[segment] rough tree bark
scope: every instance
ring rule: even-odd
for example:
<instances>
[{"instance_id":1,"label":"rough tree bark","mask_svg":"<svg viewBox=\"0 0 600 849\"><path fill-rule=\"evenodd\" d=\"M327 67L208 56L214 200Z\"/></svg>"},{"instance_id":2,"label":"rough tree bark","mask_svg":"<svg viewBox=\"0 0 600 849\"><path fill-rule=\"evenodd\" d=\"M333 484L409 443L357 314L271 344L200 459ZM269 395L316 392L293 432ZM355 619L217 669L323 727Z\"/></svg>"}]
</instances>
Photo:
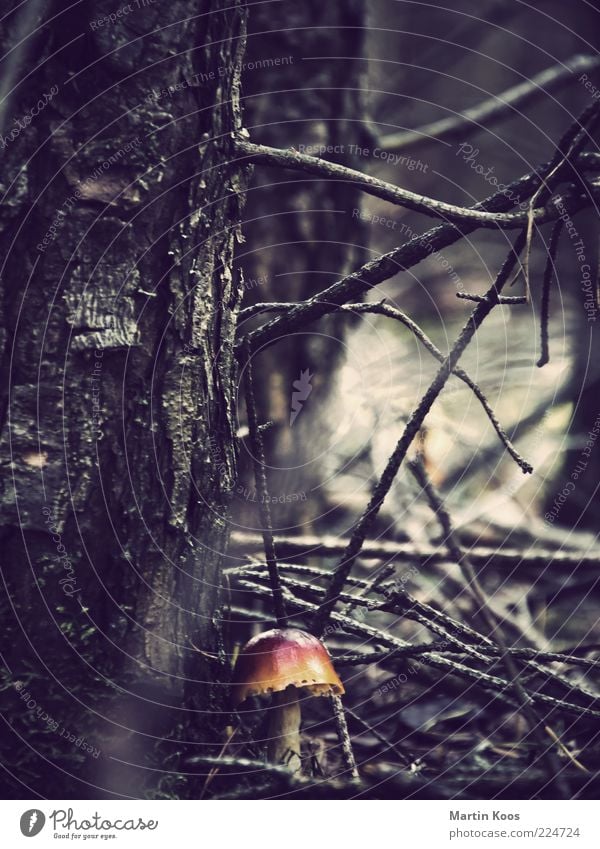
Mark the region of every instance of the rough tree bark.
<instances>
[{"instance_id":1,"label":"rough tree bark","mask_svg":"<svg viewBox=\"0 0 600 849\"><path fill-rule=\"evenodd\" d=\"M3 360L0 521L6 666L3 701L16 719L4 736L4 762L16 766L27 787L9 777L7 794L68 796L139 795L158 782L146 769L158 751L163 769L179 765L170 757L183 748L160 739L183 737L207 745L219 741L221 688L207 683L224 677L217 660L220 565L227 534L227 511L235 473L232 338L240 293L232 262L247 174L231 157L232 134L240 125L238 96L245 14L241 0L129 4L129 12L106 18L124 5L93 0L65 10L40 2L40 27L20 51L14 90L3 132L1 268ZM2 55L18 41L19 12L3 18L0 32ZM56 91L22 131L10 133L43 95ZM81 737L101 754L87 753Z\"/></svg>"}]
</instances>

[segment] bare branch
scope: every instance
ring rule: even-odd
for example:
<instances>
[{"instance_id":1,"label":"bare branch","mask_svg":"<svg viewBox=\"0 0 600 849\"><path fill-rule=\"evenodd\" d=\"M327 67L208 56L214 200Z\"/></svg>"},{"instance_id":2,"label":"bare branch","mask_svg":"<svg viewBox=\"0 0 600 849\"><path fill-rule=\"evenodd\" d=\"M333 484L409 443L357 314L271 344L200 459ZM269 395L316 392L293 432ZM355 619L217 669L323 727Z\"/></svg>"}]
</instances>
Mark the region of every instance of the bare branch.
<instances>
[{"instance_id":1,"label":"bare branch","mask_svg":"<svg viewBox=\"0 0 600 849\"><path fill-rule=\"evenodd\" d=\"M432 198L426 197L342 165L297 152L293 149L286 150L274 148L241 140L236 140L236 150L245 156L252 162L258 164L282 167L314 174L324 178L349 182L366 193L403 207L423 214L457 224L472 224L484 228L514 229L527 224L528 216L527 212L493 212L477 208L464 208ZM532 213L533 222L540 224L556 217L555 213L542 207Z\"/></svg>"},{"instance_id":2,"label":"bare branch","mask_svg":"<svg viewBox=\"0 0 600 849\"><path fill-rule=\"evenodd\" d=\"M334 572L322 605L313 623L314 634L321 634L333 609L337 598L371 528L409 448L422 425L434 402L442 390L465 349L485 319L493 309L525 243L525 231L521 231L487 296L485 301L477 304L432 383L411 415L365 510L356 524L347 549Z\"/></svg>"},{"instance_id":3,"label":"bare branch","mask_svg":"<svg viewBox=\"0 0 600 849\"><path fill-rule=\"evenodd\" d=\"M441 653L455 653L460 651L457 646L440 643L420 643L393 650L383 651L373 651L362 654L335 656L335 663L342 665L357 665L379 663L396 658L416 656L427 652L434 651ZM519 648L511 647L507 650L514 657L522 660L568 664L585 668L600 669L600 661L562 653L550 652L527 648ZM498 646L488 645L482 645L478 647L482 654L497 656L502 652Z\"/></svg>"},{"instance_id":4,"label":"bare branch","mask_svg":"<svg viewBox=\"0 0 600 849\"><path fill-rule=\"evenodd\" d=\"M500 658L520 706L521 712L528 724L530 732L540 748L539 757L546 760L553 780L560 794L566 799L571 795L565 778L561 773L561 768L555 752L543 733L541 720L533 709L533 698L520 679L520 671L508 649L500 623L489 605L485 592L469 559L461 547L454 529L450 515L443 501L428 476L420 456L408 464L410 470L421 487L426 496L432 511L438 520L444 536L444 542L452 559L459 565L469 591L479 607L479 613L490 631L490 635L497 643L501 650Z\"/></svg>"},{"instance_id":5,"label":"bare branch","mask_svg":"<svg viewBox=\"0 0 600 849\"><path fill-rule=\"evenodd\" d=\"M276 622L279 627L285 627L286 621L286 613L277 561L271 520L266 473L266 465L262 433L259 427L253 387L252 358L249 352L249 346L247 342L247 360L245 366L245 378L244 383L245 397L248 419L249 436L255 479L258 492L260 496L259 503L259 512L263 526L262 531L265 555L268 569L273 599L273 605Z\"/></svg>"},{"instance_id":6,"label":"bare branch","mask_svg":"<svg viewBox=\"0 0 600 849\"><path fill-rule=\"evenodd\" d=\"M358 714L347 706L345 706L346 713L362 726L367 732L371 734L388 749L392 751L398 756L405 766L409 766L414 759L413 757L403 751L400 747L398 743L393 743L386 738L374 727L370 724Z\"/></svg>"},{"instance_id":7,"label":"bare branch","mask_svg":"<svg viewBox=\"0 0 600 849\"><path fill-rule=\"evenodd\" d=\"M534 568L545 569L549 566L596 570L600 565L600 554L592 554L582 551L559 551L548 549L530 549L525 552L515 549L500 549L478 546L468 550L469 558L476 566L488 566L492 564L508 572L519 566L530 569ZM395 543L391 541L369 541L364 544L361 554L362 559L385 559L389 562L429 564L448 562L448 553L443 547ZM329 557L340 556L350 543L347 538L305 535L293 537L278 536L278 548L282 557ZM263 539L257 534L232 532L231 543L246 553L252 549L259 550ZM291 568L291 564L282 564L282 569Z\"/></svg>"},{"instance_id":8,"label":"bare branch","mask_svg":"<svg viewBox=\"0 0 600 849\"><path fill-rule=\"evenodd\" d=\"M238 314L238 325L241 320L246 320L258 314L269 312L280 312L288 310L301 305L301 303L287 302L272 302L268 303L260 303L249 306L241 310Z\"/></svg>"},{"instance_id":9,"label":"bare branch","mask_svg":"<svg viewBox=\"0 0 600 849\"><path fill-rule=\"evenodd\" d=\"M433 667L466 679L476 685L504 694L508 686L508 682L501 678L473 668L451 658L447 658L433 650L422 655L423 661ZM365 623L360 623L339 613L333 612L330 618L344 631L394 649L406 649L407 643ZM600 720L600 712L535 691L532 695L534 702L577 715ZM317 605L288 595L286 599L288 607L308 615L314 615L318 609ZM270 590L252 581L241 580L239 585L251 591L257 596L270 597Z\"/></svg>"},{"instance_id":10,"label":"bare branch","mask_svg":"<svg viewBox=\"0 0 600 849\"><path fill-rule=\"evenodd\" d=\"M512 440L522 437L548 413L553 407L557 407L569 400L570 396L568 385L565 385L549 398L545 397L531 412L508 428ZM495 441L488 446L480 450L469 464L469 469L472 473L485 466L494 463L500 452L500 445ZM464 474L464 468L460 466L448 472L444 485L450 490L461 480ZM563 552L558 552L553 555L559 558L565 556L564 565L576 565L575 557ZM589 555L582 552L582 564L590 565L595 561L589 559ZM600 557L596 561L600 566Z\"/></svg>"},{"instance_id":11,"label":"bare branch","mask_svg":"<svg viewBox=\"0 0 600 849\"><path fill-rule=\"evenodd\" d=\"M344 592L340 593L340 600L363 608L362 622L367 613L383 612L414 620L442 639L442 643L425 643L425 651L453 651L472 657L486 665L499 658L503 659L506 653L510 654L509 664L513 665L512 660L513 655L523 660L533 671L534 677L542 673L544 681L553 680L561 685L569 694L576 693L581 697L595 703L600 701L598 696L580 684L567 679L559 672L541 666L539 662L544 657L548 660L566 662L588 668L600 668L600 662L551 652L541 652L534 649L510 649L503 645L497 645L488 637L441 611L417 600L404 590L398 590L393 583L390 589L383 587L376 592L387 597L384 602L373 602L362 596L350 595ZM286 577L283 582L287 590L291 591L296 599L308 595L310 600L321 600L323 589L312 584ZM365 655L353 656L353 663L379 661L404 656L409 652L403 649L387 651L380 655L374 652ZM261 565L260 569L244 570L243 578L254 578L263 581L265 577L265 568ZM353 584L368 582L353 580ZM509 679L516 677L511 673Z\"/></svg>"},{"instance_id":12,"label":"bare branch","mask_svg":"<svg viewBox=\"0 0 600 849\"><path fill-rule=\"evenodd\" d=\"M314 322L330 312L332 305L339 305L361 298L366 292L398 273L410 269L431 255L442 250L477 229L475 224L463 224L460 228L452 224L443 224L415 237L392 251L369 262L316 295L287 311L285 315L275 318L250 334L252 351L265 347L287 334ZM502 211L527 198L539 188L546 176L555 166L556 161L552 160L539 168L538 174L529 174L507 186L503 192L498 192L472 208L490 211ZM600 154L585 153L580 155L576 161L578 167L600 169ZM590 199L574 198L568 195L562 198L568 212L572 212L582 207ZM241 347L238 342L237 353L241 357ZM554 216L559 217L557 208Z\"/></svg>"},{"instance_id":13,"label":"bare branch","mask_svg":"<svg viewBox=\"0 0 600 849\"><path fill-rule=\"evenodd\" d=\"M555 273L555 262L558 245L563 226L563 222L560 220L555 223L551 234L543 280L540 313L541 337L541 351L537 366L541 367L549 362L549 320L550 292L552 280Z\"/></svg>"},{"instance_id":14,"label":"bare branch","mask_svg":"<svg viewBox=\"0 0 600 849\"><path fill-rule=\"evenodd\" d=\"M499 296L499 305L519 305L528 303L526 296ZM474 302L483 302L484 296L462 292L457 292L456 297L460 299L467 300Z\"/></svg>"},{"instance_id":15,"label":"bare branch","mask_svg":"<svg viewBox=\"0 0 600 849\"><path fill-rule=\"evenodd\" d=\"M423 345L441 364L444 360L444 355L418 325L407 315L396 307L382 303L358 303L332 307L332 312L366 313L377 314L397 320L410 330ZM525 473L531 473L533 468L518 452L502 427L486 397L480 387L468 375L461 367L455 367L452 373L468 386L478 399L497 433L510 455ZM274 303L256 304L240 313L240 317L246 317L264 311L276 311L283 312L294 308L298 304ZM515 302L521 303L521 299L510 299L499 297L498 303ZM483 296L469 296L473 301L480 302L484 300Z\"/></svg>"},{"instance_id":16,"label":"bare branch","mask_svg":"<svg viewBox=\"0 0 600 849\"><path fill-rule=\"evenodd\" d=\"M385 150L406 150L435 141L444 141L459 137L463 140L473 134L490 127L497 121L515 114L517 107L521 107L542 95L574 81L576 73L590 72L600 67L600 58L596 56L576 55L562 63L557 63L525 81L488 98L478 104L459 113L430 123L412 131L404 131L386 135L379 139L378 146Z\"/></svg>"},{"instance_id":17,"label":"bare branch","mask_svg":"<svg viewBox=\"0 0 600 849\"><path fill-rule=\"evenodd\" d=\"M352 779L359 779L359 774L345 717L344 706L339 696L334 695L330 697L336 729L342 752L342 756L344 764Z\"/></svg>"},{"instance_id":18,"label":"bare branch","mask_svg":"<svg viewBox=\"0 0 600 849\"><path fill-rule=\"evenodd\" d=\"M444 363L444 355L416 323L400 310L392 306L380 303L357 304L345 305L340 310L362 313L372 313L386 316L398 320L414 334L424 346L440 363ZM505 446L510 455L525 473L531 473L533 468L518 452L502 427L486 397L480 388L461 367L456 366L451 372L471 389L483 407L498 436ZM484 302L484 297L476 299L479 303ZM498 304L503 303L502 299L498 296Z\"/></svg>"}]
</instances>

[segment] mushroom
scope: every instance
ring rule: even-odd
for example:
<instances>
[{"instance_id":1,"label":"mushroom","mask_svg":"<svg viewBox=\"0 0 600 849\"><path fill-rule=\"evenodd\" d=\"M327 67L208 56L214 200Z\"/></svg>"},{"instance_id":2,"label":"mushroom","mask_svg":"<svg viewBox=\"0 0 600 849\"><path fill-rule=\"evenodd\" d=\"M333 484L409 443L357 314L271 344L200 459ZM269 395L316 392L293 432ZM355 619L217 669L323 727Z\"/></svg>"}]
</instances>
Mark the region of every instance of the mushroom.
<instances>
[{"instance_id":1,"label":"mushroom","mask_svg":"<svg viewBox=\"0 0 600 849\"><path fill-rule=\"evenodd\" d=\"M344 688L334 668L327 649L318 638L298 629L287 628L269 630L254 637L243 647L236 662L233 684L233 702L237 706L251 696L273 693L268 730L268 759L274 763L287 765L294 773L301 768L300 743L300 727L301 715L299 695L302 691L315 696L344 694Z\"/></svg>"}]
</instances>

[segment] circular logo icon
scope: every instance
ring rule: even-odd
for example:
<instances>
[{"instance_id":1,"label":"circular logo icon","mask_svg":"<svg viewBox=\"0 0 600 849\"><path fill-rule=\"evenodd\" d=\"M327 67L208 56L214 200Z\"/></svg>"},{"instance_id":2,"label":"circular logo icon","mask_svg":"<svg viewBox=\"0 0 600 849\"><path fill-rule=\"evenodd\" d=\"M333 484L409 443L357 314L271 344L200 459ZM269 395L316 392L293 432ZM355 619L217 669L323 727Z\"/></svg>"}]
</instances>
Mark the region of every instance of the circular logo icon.
<instances>
[{"instance_id":1,"label":"circular logo icon","mask_svg":"<svg viewBox=\"0 0 600 849\"><path fill-rule=\"evenodd\" d=\"M40 833L45 824L45 815L40 809L30 809L23 813L20 820L20 828L23 835L27 837L33 837Z\"/></svg>"}]
</instances>

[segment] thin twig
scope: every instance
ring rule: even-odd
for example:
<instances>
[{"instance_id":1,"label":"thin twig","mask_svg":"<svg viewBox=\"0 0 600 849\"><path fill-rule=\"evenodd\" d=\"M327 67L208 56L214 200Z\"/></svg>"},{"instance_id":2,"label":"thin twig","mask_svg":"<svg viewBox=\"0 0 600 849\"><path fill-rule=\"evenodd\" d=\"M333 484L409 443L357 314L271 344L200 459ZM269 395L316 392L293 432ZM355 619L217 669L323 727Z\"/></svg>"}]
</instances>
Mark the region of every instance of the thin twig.
<instances>
[{"instance_id":1,"label":"thin twig","mask_svg":"<svg viewBox=\"0 0 600 849\"><path fill-rule=\"evenodd\" d=\"M569 385L564 385L550 397L546 397L535 406L531 412L507 429L513 441L523 436L535 425L548 414L553 407L557 407L571 399ZM481 468L493 464L498 456L500 447L495 440L490 445L479 451L469 464L469 470L472 474ZM464 467L461 465L448 473L445 480L445 485L450 492L464 476ZM568 565L576 565L574 556L566 553L567 560L563 561ZM524 562L526 564L528 555L524 555ZM600 556L596 559L600 566ZM563 553L559 552L557 556L562 557ZM584 561L589 562L586 554Z\"/></svg>"},{"instance_id":2,"label":"thin twig","mask_svg":"<svg viewBox=\"0 0 600 849\"><path fill-rule=\"evenodd\" d=\"M445 356L418 325L404 313L395 307L382 303L368 303L366 304L354 304L344 305L340 310L355 313L370 313L383 315L397 320L407 327L433 356L441 363L445 361ZM486 397L481 389L460 366L455 366L451 372L468 386L473 392L483 408L498 436L505 446L508 452L524 473L531 473L533 468L518 452L502 427ZM476 298L479 303L484 302L484 297ZM497 303L502 303L500 297Z\"/></svg>"},{"instance_id":3,"label":"thin twig","mask_svg":"<svg viewBox=\"0 0 600 849\"><path fill-rule=\"evenodd\" d=\"M494 565L510 572L516 567L547 569L549 565L571 569L597 569L600 565L600 554L591 554L586 551L558 551L550 549L530 549L524 552L520 550L475 546L468 551L471 561L478 566ZM364 559L386 559L390 562L432 564L448 562L448 554L444 548L437 546L399 543L389 540L366 541L360 556ZM339 557L346 549L350 541L347 537L336 537L303 535L295 537L278 536L278 548L281 557ZM233 532L231 536L231 546L245 552L262 547L262 537L257 534ZM233 569L247 567L242 565ZM324 576L330 576L328 571Z\"/></svg>"},{"instance_id":4,"label":"thin twig","mask_svg":"<svg viewBox=\"0 0 600 849\"><path fill-rule=\"evenodd\" d=\"M529 199L529 205L527 216L525 251L522 266L525 283L526 294L529 298L530 287L529 274L529 262L534 229L536 223L537 213L536 207L538 203L545 204L551 193L551 187L556 184L567 169L573 170L573 162L591 137L590 133L594 130L600 117L600 102L592 101L583 111L562 137L559 142L546 179Z\"/></svg>"},{"instance_id":5,"label":"thin twig","mask_svg":"<svg viewBox=\"0 0 600 849\"><path fill-rule=\"evenodd\" d=\"M241 320L246 320L258 314L269 312L280 312L288 310L301 305L300 303L288 302L267 302L251 305L241 310L238 314L238 326Z\"/></svg>"},{"instance_id":6,"label":"thin twig","mask_svg":"<svg viewBox=\"0 0 600 849\"><path fill-rule=\"evenodd\" d=\"M359 774L345 717L344 706L340 697L333 694L330 698L336 729L341 748L344 764L352 779L359 779Z\"/></svg>"},{"instance_id":7,"label":"thin twig","mask_svg":"<svg viewBox=\"0 0 600 849\"><path fill-rule=\"evenodd\" d=\"M394 752L407 767L414 762L414 757L404 752L398 743L392 743L374 727L353 710L345 705L345 712L350 716L389 750Z\"/></svg>"},{"instance_id":8,"label":"thin twig","mask_svg":"<svg viewBox=\"0 0 600 849\"><path fill-rule=\"evenodd\" d=\"M394 657L434 651L439 653L456 652L475 658L487 665L507 652L513 657L524 660L527 666L532 668L534 676L542 674L546 681L550 679L560 684L569 693L576 693L583 698L597 703L600 697L581 685L573 682L554 670L541 666L540 662L561 662L589 669L600 669L600 662L572 656L564 653L544 652L535 649L505 648L494 644L489 638L438 610L414 599L404 592L396 592L383 603L374 603L362 596L355 596L342 592L340 600L365 608L367 612L387 612L414 620L442 639L443 642L429 643L381 653L373 652L363 655L352 655L341 661L357 665L384 661ZM300 593L304 592L319 600L322 594L320 588L306 582L301 582L285 577L283 582L286 589ZM243 572L245 576L262 579L264 569ZM388 597L388 591L383 587L380 591Z\"/></svg>"},{"instance_id":9,"label":"thin twig","mask_svg":"<svg viewBox=\"0 0 600 849\"><path fill-rule=\"evenodd\" d=\"M519 305L527 303L527 296L501 296L498 301L500 305ZM457 292L456 295L457 298L476 302L480 302L484 300L484 296L463 292Z\"/></svg>"},{"instance_id":10,"label":"thin twig","mask_svg":"<svg viewBox=\"0 0 600 849\"><path fill-rule=\"evenodd\" d=\"M210 784L219 772L219 768L216 764L209 772L206 777L203 787L198 797L198 800L202 800L205 796ZM225 741L217 757L217 760L221 760L224 756L230 744L238 730L237 726L236 728L232 728Z\"/></svg>"},{"instance_id":11,"label":"thin twig","mask_svg":"<svg viewBox=\"0 0 600 849\"><path fill-rule=\"evenodd\" d=\"M479 611L494 639L502 650L501 660L521 708L521 712L527 721L532 735L540 747L541 752L540 756L547 761L551 776L563 798L570 798L570 791L557 758L542 733L542 721L533 708L533 697L525 688L520 680L520 672L507 647L500 624L488 603L485 592L472 565L462 549L456 535L449 512L426 472L422 459L419 455L416 460L409 462L408 467L421 487L426 496L432 511L438 520L444 536L444 542L452 558L459 566L469 589L479 607Z\"/></svg>"},{"instance_id":12,"label":"thin twig","mask_svg":"<svg viewBox=\"0 0 600 849\"><path fill-rule=\"evenodd\" d=\"M381 604L374 603L364 598L341 593L340 598L344 602L352 599L368 613L385 612L413 619L441 638L442 642L423 644L423 650L418 645L416 653L460 653L477 659L486 665L508 653L516 658L521 659L532 669L535 676L540 674L559 683L570 693L576 693L587 700L598 701L598 696L580 685L568 680L558 672L540 666L539 661L566 662L586 668L600 669L600 662L573 657L568 655L528 649L509 649L494 644L491 639L430 606L409 598L410 606L406 605L405 600L399 598L401 594ZM366 655L349 656L355 664L381 662L396 656L400 657L415 654L415 645L403 644L403 649L395 649L381 653L373 652ZM319 601L323 591L314 585L285 578L284 585L287 590L307 593ZM250 572L247 576L262 579L262 573ZM445 627L439 626L438 619ZM298 594L293 596L298 601Z\"/></svg>"},{"instance_id":13,"label":"thin twig","mask_svg":"<svg viewBox=\"0 0 600 849\"><path fill-rule=\"evenodd\" d=\"M563 227L563 223L560 219L554 225L551 233L543 279L540 312L541 340L541 351L537 366L542 367L549 362L549 317L550 293L552 280L555 273L555 263L559 240Z\"/></svg>"},{"instance_id":14,"label":"thin twig","mask_svg":"<svg viewBox=\"0 0 600 849\"><path fill-rule=\"evenodd\" d=\"M475 684L501 694L511 685L506 680L471 667L458 661L443 656L433 650L422 655L422 659L427 665L464 678ZM334 611L331 615L331 619L339 629L362 638L366 638L389 648L400 649L405 648L408 644L382 630L350 618ZM535 691L531 696L536 703L545 704L551 708L592 719L600 719L600 712ZM316 615L319 605L287 595L287 606L306 615ZM240 586L251 591L257 596L268 597L272 594L269 589L253 581L239 580Z\"/></svg>"},{"instance_id":15,"label":"thin twig","mask_svg":"<svg viewBox=\"0 0 600 849\"><path fill-rule=\"evenodd\" d=\"M478 329L497 303L497 299L519 257L525 241L524 230L517 238L494 283L488 291L485 301L477 304L436 376L411 415L365 510L355 526L348 547L333 574L322 605L312 625L313 633L321 635L338 597L371 528L411 444L421 427L434 402L442 390L465 349Z\"/></svg>"},{"instance_id":16,"label":"thin twig","mask_svg":"<svg viewBox=\"0 0 600 849\"><path fill-rule=\"evenodd\" d=\"M37 70L31 67L34 60L34 55L28 57L28 53L34 54L35 49L36 37L42 25L45 16L51 14L42 0L31 0L25 4L14 4L10 12L15 12L16 22L14 18L4 32L10 33L10 41L14 42L10 48L8 43L3 44L3 71L0 83L0 136L4 134L7 118L11 114L16 90L21 83Z\"/></svg>"},{"instance_id":17,"label":"thin twig","mask_svg":"<svg viewBox=\"0 0 600 849\"><path fill-rule=\"evenodd\" d=\"M371 593L378 590L382 583L392 576L395 572L395 567L391 564L384 564L367 583L365 581L365 586L361 588L361 592L357 599L350 602L344 610L347 616L349 615L362 598L366 600ZM328 578L328 573L325 574Z\"/></svg>"},{"instance_id":18,"label":"thin twig","mask_svg":"<svg viewBox=\"0 0 600 849\"><path fill-rule=\"evenodd\" d=\"M268 568L273 601L274 614L279 627L285 627L287 617L277 562L270 510L266 472L266 465L262 433L259 427L253 386L252 365L252 357L249 344L246 343L247 360L245 366L244 389L248 420L250 449L252 457L256 486L259 496L259 512L261 520L265 555Z\"/></svg>"},{"instance_id":19,"label":"thin twig","mask_svg":"<svg viewBox=\"0 0 600 849\"><path fill-rule=\"evenodd\" d=\"M464 653L485 664L491 662L479 650L479 642L485 642L487 638L427 605L412 598L406 593L396 592L384 602L376 602L340 591L339 600L348 604L352 603L371 612L381 612L402 615L419 623L449 644L453 644ZM299 581L286 577L283 581L285 588L307 594L318 600L322 599L323 589L304 581Z\"/></svg>"},{"instance_id":20,"label":"thin twig","mask_svg":"<svg viewBox=\"0 0 600 849\"><path fill-rule=\"evenodd\" d=\"M368 291L401 271L406 271L430 256L453 244L477 229L476 224L464 224L460 227L450 224L443 224L412 238L407 242L388 253L374 259L322 291L249 334L253 351L264 348L292 332L312 323L332 311L332 306L342 304L359 299ZM503 190L474 205L473 209L492 211L503 211L526 199L542 184L554 164L554 160L540 166L537 172L528 174L510 184ZM584 153L576 160L578 167L600 170L600 154ZM565 195L562 199L565 208L571 215L585 204L581 197ZM238 343L237 350L239 358L243 356L242 345ZM559 209L552 210L552 218L559 218Z\"/></svg>"},{"instance_id":21,"label":"thin twig","mask_svg":"<svg viewBox=\"0 0 600 849\"><path fill-rule=\"evenodd\" d=\"M256 144L238 139L235 146L237 151L255 164L277 166L314 174L324 178L350 182L357 188L371 195L414 211L460 225L471 224L483 228L501 228L514 229L527 224L528 220L538 223L543 223L557 216L553 212L542 207L529 212L491 212L483 209L462 207L412 192L350 168L289 149L285 150Z\"/></svg>"},{"instance_id":22,"label":"thin twig","mask_svg":"<svg viewBox=\"0 0 600 849\"><path fill-rule=\"evenodd\" d=\"M418 325L408 316L396 307L381 303L367 303L347 304L333 307L332 311L348 312L352 314L361 313L379 314L397 320L407 327L433 356L440 362L444 362L444 355ZM518 452L501 425L482 390L467 374L461 367L455 367L452 372L471 389L479 401L502 442L510 455L525 473L531 473L533 468ZM276 311L281 312L295 308L298 304L274 303L266 303L247 308L254 314L265 311ZM498 304L526 302L526 298L505 298L499 297ZM472 300L480 302L484 300L483 296L467 296Z\"/></svg>"},{"instance_id":23,"label":"thin twig","mask_svg":"<svg viewBox=\"0 0 600 849\"><path fill-rule=\"evenodd\" d=\"M342 665L368 665L374 663L381 663L399 657L409 657L433 651L441 653L456 653L462 650L456 646L445 643L434 642L414 644L402 648L383 651L373 651L366 653L339 655L335 657L335 663ZM514 657L521 660L568 664L584 668L600 669L600 661L580 657L570 654L558 653L526 648L509 647L508 651ZM490 656L498 656L502 651L497 645L478 645L479 651ZM542 670L546 673L550 670Z\"/></svg>"}]
</instances>

